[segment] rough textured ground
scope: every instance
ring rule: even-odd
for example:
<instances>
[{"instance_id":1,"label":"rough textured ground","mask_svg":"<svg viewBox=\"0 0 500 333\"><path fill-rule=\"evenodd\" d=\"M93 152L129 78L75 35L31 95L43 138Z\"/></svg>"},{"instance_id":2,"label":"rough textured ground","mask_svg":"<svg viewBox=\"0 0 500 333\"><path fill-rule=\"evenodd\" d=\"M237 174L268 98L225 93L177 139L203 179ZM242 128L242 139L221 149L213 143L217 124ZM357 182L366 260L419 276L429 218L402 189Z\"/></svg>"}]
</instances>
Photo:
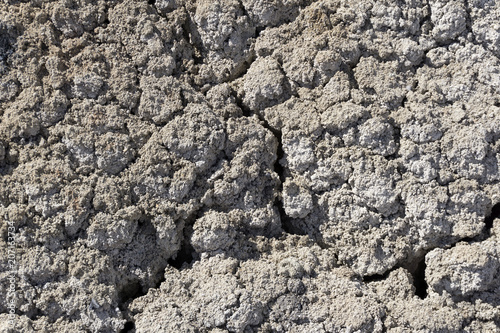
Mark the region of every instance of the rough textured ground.
<instances>
[{"instance_id":1,"label":"rough textured ground","mask_svg":"<svg viewBox=\"0 0 500 333\"><path fill-rule=\"evenodd\" d=\"M7 251L8 222L15 225L18 261L16 276L16 332L297 332L500 332L500 165L500 1L490 0L151 0L97 0L22 1L6 0L0 7L0 296L9 290ZM6 299L0 297L0 332L9 332Z\"/></svg>"}]
</instances>

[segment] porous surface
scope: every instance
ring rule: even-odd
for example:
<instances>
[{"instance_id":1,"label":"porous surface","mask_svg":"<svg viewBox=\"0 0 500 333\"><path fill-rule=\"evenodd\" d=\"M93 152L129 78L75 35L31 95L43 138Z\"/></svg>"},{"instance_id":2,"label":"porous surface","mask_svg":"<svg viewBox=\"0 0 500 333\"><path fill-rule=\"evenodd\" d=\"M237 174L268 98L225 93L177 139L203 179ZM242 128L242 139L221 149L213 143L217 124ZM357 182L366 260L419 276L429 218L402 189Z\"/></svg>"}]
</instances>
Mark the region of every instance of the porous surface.
<instances>
[{"instance_id":1,"label":"porous surface","mask_svg":"<svg viewBox=\"0 0 500 333\"><path fill-rule=\"evenodd\" d=\"M10 332L6 294L15 275L15 332L421 332L500 332L500 107L500 2L492 0L228 0L100 0L28 1L6 0L0 4L0 315L0 332ZM13 270L8 261L8 226L15 226L17 265Z\"/></svg>"}]
</instances>

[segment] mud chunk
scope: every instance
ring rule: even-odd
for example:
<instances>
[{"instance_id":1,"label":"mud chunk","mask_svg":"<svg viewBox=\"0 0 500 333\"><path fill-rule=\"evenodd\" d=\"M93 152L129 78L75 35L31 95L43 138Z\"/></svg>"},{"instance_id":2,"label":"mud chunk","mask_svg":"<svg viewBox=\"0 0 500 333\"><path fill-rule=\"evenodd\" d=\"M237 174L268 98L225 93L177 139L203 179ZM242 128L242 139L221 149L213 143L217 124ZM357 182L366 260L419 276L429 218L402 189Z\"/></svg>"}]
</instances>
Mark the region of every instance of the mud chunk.
<instances>
[{"instance_id":1,"label":"mud chunk","mask_svg":"<svg viewBox=\"0 0 500 333\"><path fill-rule=\"evenodd\" d=\"M127 208L119 211L114 215L115 216L103 213L98 213L93 220L88 230L88 241L89 246L99 249L120 248L131 242L135 232L136 232L138 220L141 215L137 208L133 207L127 207Z\"/></svg>"},{"instance_id":2,"label":"mud chunk","mask_svg":"<svg viewBox=\"0 0 500 333\"><path fill-rule=\"evenodd\" d=\"M250 109L255 110L264 108L278 103L283 101L287 98L287 94L285 84L285 77L279 66L278 62L272 59L265 58L252 64L245 76L245 81L243 89L245 93L244 102Z\"/></svg>"},{"instance_id":3,"label":"mud chunk","mask_svg":"<svg viewBox=\"0 0 500 333\"><path fill-rule=\"evenodd\" d=\"M479 244L471 244L461 243L449 250L437 249L429 253L426 257L427 268L426 273L426 277L432 289L439 294L446 292L456 297L463 297L471 294L475 292L483 291L493 287L497 282L495 278L500 267L498 260L497 250L494 244L490 242L483 242Z\"/></svg>"},{"instance_id":4,"label":"mud chunk","mask_svg":"<svg viewBox=\"0 0 500 333\"><path fill-rule=\"evenodd\" d=\"M235 241L236 232L235 227L231 221L230 217L220 213L213 212L209 212L195 222L193 228L194 232L191 238L191 243L197 252L202 252L215 251L219 249L226 249L234 243Z\"/></svg>"},{"instance_id":5,"label":"mud chunk","mask_svg":"<svg viewBox=\"0 0 500 333\"><path fill-rule=\"evenodd\" d=\"M466 23L467 15L463 1L454 1L450 2L438 1L430 1L431 19L434 25L432 32L435 39L439 42L446 42L455 38L463 32L466 28Z\"/></svg>"},{"instance_id":6,"label":"mud chunk","mask_svg":"<svg viewBox=\"0 0 500 333\"><path fill-rule=\"evenodd\" d=\"M116 174L123 170L134 157L135 153L129 142L129 137L123 134L107 133L105 135L101 136L95 144L97 167L111 174Z\"/></svg>"},{"instance_id":7,"label":"mud chunk","mask_svg":"<svg viewBox=\"0 0 500 333\"><path fill-rule=\"evenodd\" d=\"M77 98L90 98L95 99L98 95L101 88L104 82L102 78L98 75L94 73L86 73L88 74L79 75L74 78L73 92Z\"/></svg>"}]
</instances>

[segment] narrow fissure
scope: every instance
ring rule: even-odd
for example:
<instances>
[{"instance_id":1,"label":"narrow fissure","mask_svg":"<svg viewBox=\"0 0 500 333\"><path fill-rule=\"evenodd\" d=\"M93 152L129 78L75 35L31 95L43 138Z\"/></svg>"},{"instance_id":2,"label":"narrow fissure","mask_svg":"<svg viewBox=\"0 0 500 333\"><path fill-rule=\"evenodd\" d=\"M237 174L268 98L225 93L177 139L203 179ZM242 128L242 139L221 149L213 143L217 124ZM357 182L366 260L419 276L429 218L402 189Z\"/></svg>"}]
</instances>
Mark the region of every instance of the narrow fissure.
<instances>
[{"instance_id":1,"label":"narrow fissure","mask_svg":"<svg viewBox=\"0 0 500 333\"><path fill-rule=\"evenodd\" d=\"M289 234L303 234L296 231L292 224L290 219L285 212L284 208L282 195L283 191L283 183L286 181L285 170L280 162L284 157L285 154L283 149L282 140L282 131L272 127L262 115L258 112L254 112L244 105L241 97L234 91L232 94L235 99L236 103L243 113L244 117L249 117L253 115L257 115L263 126L273 134L277 140L278 144L276 152L276 160L273 166L274 171L278 174L279 180L280 182L277 189L279 194L275 199L274 204L278 211L279 212L282 229Z\"/></svg>"},{"instance_id":2,"label":"narrow fissure","mask_svg":"<svg viewBox=\"0 0 500 333\"><path fill-rule=\"evenodd\" d=\"M401 103L401 107L404 108L405 108L406 104L408 100L406 95L405 95L402 100Z\"/></svg>"},{"instance_id":3,"label":"narrow fissure","mask_svg":"<svg viewBox=\"0 0 500 333\"><path fill-rule=\"evenodd\" d=\"M492 208L490 215L485 218L485 227L484 232L486 236L487 237L491 236L491 230L493 226L493 223L495 219L500 218L500 203L496 203Z\"/></svg>"},{"instance_id":4,"label":"narrow fissure","mask_svg":"<svg viewBox=\"0 0 500 333\"><path fill-rule=\"evenodd\" d=\"M273 133L278 141L277 153L277 157L274 166L274 171L278 174L280 182L279 184L278 191L279 195L276 198L274 203L278 210L280 218L282 229L286 232L290 234L295 234L290 219L285 212L283 204L283 184L286 178L284 173L284 169L280 162L280 161L284 156L284 151L282 145L282 136L281 131L274 131L270 128L267 128L274 132Z\"/></svg>"},{"instance_id":5,"label":"narrow fissure","mask_svg":"<svg viewBox=\"0 0 500 333\"><path fill-rule=\"evenodd\" d=\"M413 279L413 283L415 288L415 295L422 299L426 298L428 294L428 285L425 279L425 269L426 271L425 255L421 257L414 269L409 271L412 275ZM459 240L450 246L452 247L461 242L468 242L468 243L484 241L486 239L491 236L491 230L493 226L493 223L496 218L500 218L500 203L498 203L493 206L490 214L485 219L485 226L482 234L476 237L472 238L467 237ZM385 275L381 275L372 277L365 278L362 280L366 282L375 280L376 281L384 279L388 273L383 274Z\"/></svg>"},{"instance_id":6,"label":"narrow fissure","mask_svg":"<svg viewBox=\"0 0 500 333\"><path fill-rule=\"evenodd\" d=\"M168 265L168 261L164 259L162 266L158 270L154 279L153 285L144 285L143 281L139 278L132 278L125 282L118 290L118 308L125 313L125 319L129 321L131 320L128 316L128 307L134 300L147 294L148 290L152 288L158 288L165 279L164 274L165 267ZM151 222L151 216L144 215L139 219L140 228L142 228L144 232L151 232L154 228ZM122 330L122 332L134 332L129 330Z\"/></svg>"},{"instance_id":7,"label":"narrow fissure","mask_svg":"<svg viewBox=\"0 0 500 333\"><path fill-rule=\"evenodd\" d=\"M234 97L236 105L241 109L243 114L246 117L248 117L252 116L253 112L247 107L244 104L242 98L235 92L237 91L232 90L232 96Z\"/></svg>"},{"instance_id":8,"label":"narrow fissure","mask_svg":"<svg viewBox=\"0 0 500 333\"><path fill-rule=\"evenodd\" d=\"M415 295L421 299L425 299L428 294L428 285L425 279L425 271L426 267L425 258L425 253L416 258L411 262L404 265L398 265L389 270L382 274L376 274L362 277L361 280L365 283L378 282L383 281L387 279L390 273L402 267L406 269L412 276L413 281L413 285L415 289Z\"/></svg>"},{"instance_id":9,"label":"narrow fissure","mask_svg":"<svg viewBox=\"0 0 500 333\"><path fill-rule=\"evenodd\" d=\"M340 70L347 74L349 79L350 86L352 90L356 90L359 89L359 85L355 76L354 71L357 65L357 63L351 66L344 64L341 65Z\"/></svg>"},{"instance_id":10,"label":"narrow fissure","mask_svg":"<svg viewBox=\"0 0 500 333\"><path fill-rule=\"evenodd\" d=\"M498 203L493 206L491 211L489 215L485 217L484 223L485 225L482 232L478 235L474 237L465 237L460 239L452 244L451 247L453 247L457 244L461 242L474 243L483 241L487 239L491 236L491 230L493 227L493 223L495 219L500 218L500 203Z\"/></svg>"},{"instance_id":11,"label":"narrow fissure","mask_svg":"<svg viewBox=\"0 0 500 333\"><path fill-rule=\"evenodd\" d=\"M274 171L278 174L280 182L278 188L278 192L279 194L274 203L278 210L280 217L281 224L282 228L286 233L293 234L298 234L298 233L293 226L290 218L286 213L283 204L283 184L286 180L285 171L283 167L280 162L283 158L285 153L284 152L282 144L282 135L281 131L275 130L269 126L268 122L264 122L267 129L271 131L278 140L277 157L273 167L274 167Z\"/></svg>"},{"instance_id":12,"label":"narrow fissure","mask_svg":"<svg viewBox=\"0 0 500 333\"><path fill-rule=\"evenodd\" d=\"M425 260L425 256L424 256L417 265L416 269L412 274L413 280L413 284L415 288L415 293L419 298L424 299L427 297L428 293L428 286L425 280L425 271L426 267Z\"/></svg>"},{"instance_id":13,"label":"narrow fissure","mask_svg":"<svg viewBox=\"0 0 500 333\"><path fill-rule=\"evenodd\" d=\"M376 274L368 276L364 276L362 279L363 282L368 283L373 282L377 282L385 280L388 276L394 269L392 269L382 274Z\"/></svg>"},{"instance_id":14,"label":"narrow fissure","mask_svg":"<svg viewBox=\"0 0 500 333\"><path fill-rule=\"evenodd\" d=\"M144 296L145 294L142 289L142 287L139 281L138 280L134 280L122 288L119 292L120 303L123 304L129 301L129 300L137 298L141 296Z\"/></svg>"},{"instance_id":15,"label":"narrow fissure","mask_svg":"<svg viewBox=\"0 0 500 333\"><path fill-rule=\"evenodd\" d=\"M270 131L277 138L278 145L276 153L277 157L273 167L274 171L278 174L279 180L278 191L279 195L275 200L274 204L277 208L280 216L281 225L283 230L287 233L292 234L304 234L297 231L294 227L289 216L285 212L283 204L283 184L286 179L285 170L280 162L284 157L285 153L283 149L282 140L282 133L280 130L273 128L261 114L257 112L258 117L262 122L264 127Z\"/></svg>"},{"instance_id":16,"label":"narrow fissure","mask_svg":"<svg viewBox=\"0 0 500 333\"><path fill-rule=\"evenodd\" d=\"M254 112L244 105L241 97L233 90L233 96L238 106L242 110L244 117L249 117L253 115L257 115L263 126L273 134L277 140L278 144L276 152L276 160L273 166L274 171L277 173L280 182L277 189L278 195L275 199L274 204L277 209L280 216L281 226L286 233L293 234L303 234L302 232L298 231L294 228L290 218L285 212L283 204L283 199L282 195L283 191L283 183L286 181L285 170L280 162L284 157L285 154L283 149L282 140L282 131L272 127L262 115L258 112Z\"/></svg>"},{"instance_id":17,"label":"narrow fissure","mask_svg":"<svg viewBox=\"0 0 500 333\"><path fill-rule=\"evenodd\" d=\"M183 268L184 264L189 265L194 259L193 253L196 251L194 249L188 241L184 240L179 251L178 252L175 257L172 258L167 261L169 265L179 270Z\"/></svg>"},{"instance_id":18,"label":"narrow fissure","mask_svg":"<svg viewBox=\"0 0 500 333\"><path fill-rule=\"evenodd\" d=\"M261 32L265 30L267 28L264 26L257 26L255 31L255 35L254 38L256 38L260 37Z\"/></svg>"},{"instance_id":19,"label":"narrow fissure","mask_svg":"<svg viewBox=\"0 0 500 333\"><path fill-rule=\"evenodd\" d=\"M121 333L126 333L135 332L135 325L133 321L127 321L125 324L124 328L119 332Z\"/></svg>"}]
</instances>

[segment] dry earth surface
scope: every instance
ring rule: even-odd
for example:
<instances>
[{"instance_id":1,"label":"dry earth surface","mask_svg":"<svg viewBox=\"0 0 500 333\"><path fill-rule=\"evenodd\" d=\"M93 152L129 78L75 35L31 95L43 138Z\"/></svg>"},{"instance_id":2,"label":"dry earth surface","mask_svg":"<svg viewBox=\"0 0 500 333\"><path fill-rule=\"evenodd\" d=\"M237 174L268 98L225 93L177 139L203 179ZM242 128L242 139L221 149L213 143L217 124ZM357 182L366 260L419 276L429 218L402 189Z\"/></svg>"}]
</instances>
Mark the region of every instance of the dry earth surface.
<instances>
[{"instance_id":1,"label":"dry earth surface","mask_svg":"<svg viewBox=\"0 0 500 333\"><path fill-rule=\"evenodd\" d=\"M0 9L0 332L301 332L500 332L500 0L151 0L37 0L27 1L3 0ZM9 231L14 227L17 264L12 268L8 260ZM9 326L9 293L15 276L15 328Z\"/></svg>"}]
</instances>

